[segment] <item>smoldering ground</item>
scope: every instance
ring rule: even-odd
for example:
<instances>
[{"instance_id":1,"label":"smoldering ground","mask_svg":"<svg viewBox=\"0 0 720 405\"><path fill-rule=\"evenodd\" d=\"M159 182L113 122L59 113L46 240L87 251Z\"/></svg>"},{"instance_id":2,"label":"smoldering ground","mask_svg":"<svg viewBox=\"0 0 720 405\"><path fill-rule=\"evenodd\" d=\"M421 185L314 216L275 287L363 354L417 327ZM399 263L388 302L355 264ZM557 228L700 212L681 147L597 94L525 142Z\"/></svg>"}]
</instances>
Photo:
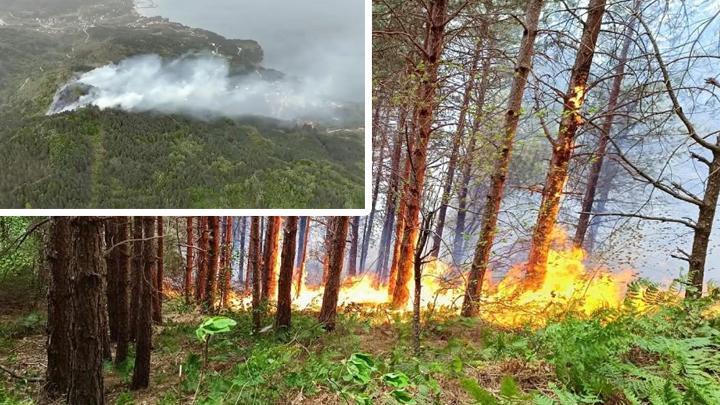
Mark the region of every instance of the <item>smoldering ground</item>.
<instances>
[{"instance_id":1,"label":"smoldering ground","mask_svg":"<svg viewBox=\"0 0 720 405\"><path fill-rule=\"evenodd\" d=\"M210 54L190 54L171 60L153 54L136 56L80 74L58 90L47 114L70 111L89 106L95 106L101 109L113 108L133 112L145 112L178 113L201 117L234 117L257 115L289 120L307 117L333 118L333 111L342 105L335 99L332 79L285 78L278 80L266 80L258 73L232 76L228 61L223 57Z\"/></svg>"}]
</instances>

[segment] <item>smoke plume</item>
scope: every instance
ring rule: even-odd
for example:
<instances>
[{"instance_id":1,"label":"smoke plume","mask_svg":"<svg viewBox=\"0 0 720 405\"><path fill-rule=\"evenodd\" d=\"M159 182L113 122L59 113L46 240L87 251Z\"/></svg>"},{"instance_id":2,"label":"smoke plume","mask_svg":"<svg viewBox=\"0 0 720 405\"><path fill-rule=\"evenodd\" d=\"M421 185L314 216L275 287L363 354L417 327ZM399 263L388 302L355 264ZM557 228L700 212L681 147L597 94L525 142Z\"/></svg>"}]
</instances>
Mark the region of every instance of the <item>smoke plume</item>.
<instances>
[{"instance_id":1,"label":"smoke plume","mask_svg":"<svg viewBox=\"0 0 720 405\"><path fill-rule=\"evenodd\" d=\"M294 119L311 116L315 117L332 114L332 110L340 105L331 100L332 89L331 81L291 79L286 79L271 81L261 78L259 73L237 76L231 76L229 63L222 57L207 54L197 55L193 54L170 60L164 60L157 55L145 55L132 57L115 64L107 65L82 74L58 90L47 114L54 114L93 105L101 109L113 108L133 112L155 111L165 113L180 113L201 117L216 116L235 117L251 115L267 116L282 119Z\"/></svg>"}]
</instances>

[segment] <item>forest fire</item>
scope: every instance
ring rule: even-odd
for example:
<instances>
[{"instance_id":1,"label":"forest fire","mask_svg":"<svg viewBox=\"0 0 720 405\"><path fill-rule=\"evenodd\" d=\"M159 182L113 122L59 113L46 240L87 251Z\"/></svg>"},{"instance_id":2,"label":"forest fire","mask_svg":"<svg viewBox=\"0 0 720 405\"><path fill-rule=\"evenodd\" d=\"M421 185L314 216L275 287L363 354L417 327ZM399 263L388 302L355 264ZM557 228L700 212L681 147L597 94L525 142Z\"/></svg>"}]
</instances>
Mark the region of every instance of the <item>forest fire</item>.
<instances>
[{"instance_id":1,"label":"forest fire","mask_svg":"<svg viewBox=\"0 0 720 405\"><path fill-rule=\"evenodd\" d=\"M621 309L628 284L635 278L635 271L625 270L616 273L602 266L591 268L585 266L586 253L581 249L573 247L562 230L557 230L552 234L554 249L550 250L546 271L538 288L529 290L525 283L525 263L513 266L499 282L493 283L486 279L482 291L480 317L485 321L498 326L513 328L526 326L542 327L552 320L566 315L589 316L602 309ZM426 310L445 309L454 310L459 308L465 291L464 278L449 265L439 260L432 260L423 266L423 288L421 298L421 309ZM380 306L390 302L386 284L378 282L374 273L366 273L360 276L344 279L339 294L338 305L343 306L352 304ZM293 306L302 309L318 309L322 301L323 289L322 285L311 285L305 284L298 295L293 285ZM412 303L411 299L401 312L412 312ZM414 289L411 281L409 288L413 297ZM240 304L249 305L249 297Z\"/></svg>"}]
</instances>

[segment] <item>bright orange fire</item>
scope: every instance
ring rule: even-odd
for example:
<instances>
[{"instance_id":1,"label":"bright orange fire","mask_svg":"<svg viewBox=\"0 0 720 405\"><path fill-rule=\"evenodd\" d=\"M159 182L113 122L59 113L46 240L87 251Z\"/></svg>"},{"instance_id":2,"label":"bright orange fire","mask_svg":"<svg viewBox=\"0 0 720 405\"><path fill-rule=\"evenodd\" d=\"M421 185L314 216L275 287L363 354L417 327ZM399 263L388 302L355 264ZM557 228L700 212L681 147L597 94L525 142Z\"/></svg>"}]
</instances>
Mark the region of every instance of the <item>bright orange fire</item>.
<instances>
[{"instance_id":1,"label":"bright orange fire","mask_svg":"<svg viewBox=\"0 0 720 405\"><path fill-rule=\"evenodd\" d=\"M553 319L569 315L588 316L602 309L618 309L622 306L628 284L636 276L633 270L614 272L602 266L588 269L584 265L585 255L583 250L572 247L560 229L553 233L553 248L549 253L547 269L541 287L532 291L523 288L525 269L523 264L513 266L498 284L489 283L490 275L488 271L482 290L480 317L485 321L502 327L541 327ZM465 291L465 275L437 259L424 265L421 301L422 310L433 308L460 309ZM356 304L363 305L382 305L388 303L387 286L378 283L373 273L344 280L340 291L338 305ZM298 297L293 283L293 304L297 309L320 308L323 291L323 286L304 285ZM412 311L413 283L412 277L409 284L411 300L402 311ZM640 302L633 305L635 311L642 312L648 309ZM239 305L249 305L249 300L244 297L234 301Z\"/></svg>"}]
</instances>

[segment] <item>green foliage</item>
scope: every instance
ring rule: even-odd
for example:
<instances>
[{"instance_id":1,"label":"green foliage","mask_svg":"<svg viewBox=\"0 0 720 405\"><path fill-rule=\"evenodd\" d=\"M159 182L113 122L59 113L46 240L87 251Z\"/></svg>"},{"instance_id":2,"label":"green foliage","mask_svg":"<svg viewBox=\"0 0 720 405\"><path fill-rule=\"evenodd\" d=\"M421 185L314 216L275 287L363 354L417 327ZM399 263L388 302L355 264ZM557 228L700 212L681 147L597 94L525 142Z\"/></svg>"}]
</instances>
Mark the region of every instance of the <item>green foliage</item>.
<instances>
[{"instance_id":1,"label":"green foliage","mask_svg":"<svg viewBox=\"0 0 720 405\"><path fill-rule=\"evenodd\" d=\"M218 334L230 332L231 328L237 325L236 321L227 317L221 316L215 316L205 320L205 321L201 323L195 331L196 336L201 342L206 342L208 338Z\"/></svg>"}]
</instances>

